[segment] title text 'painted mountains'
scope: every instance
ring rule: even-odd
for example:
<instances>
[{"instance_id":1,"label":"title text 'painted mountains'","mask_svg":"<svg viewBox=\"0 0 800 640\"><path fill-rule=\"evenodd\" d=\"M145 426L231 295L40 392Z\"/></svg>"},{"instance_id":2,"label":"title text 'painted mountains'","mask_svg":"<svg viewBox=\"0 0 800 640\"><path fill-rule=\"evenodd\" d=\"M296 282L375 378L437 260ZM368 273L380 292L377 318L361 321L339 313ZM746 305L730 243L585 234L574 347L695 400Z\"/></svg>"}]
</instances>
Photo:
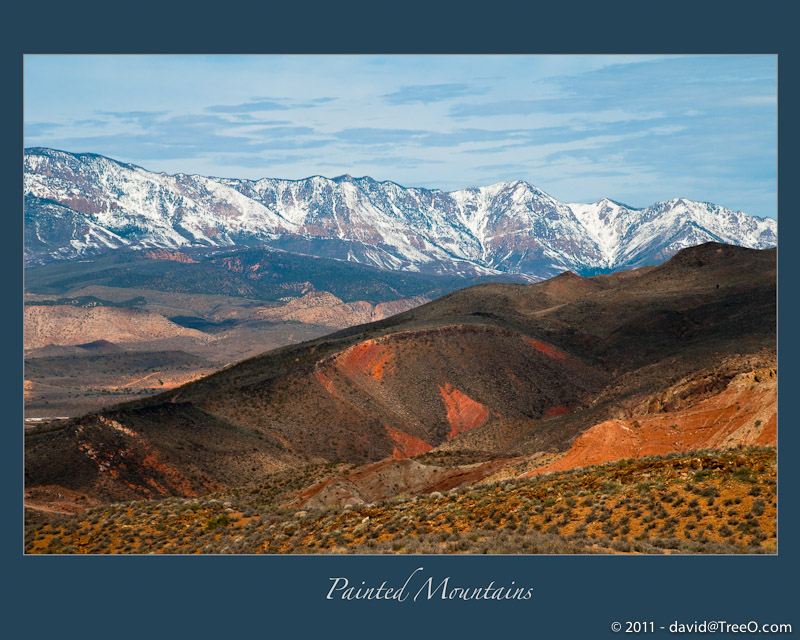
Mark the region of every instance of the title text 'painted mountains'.
<instances>
[{"instance_id":1,"label":"title text 'painted mountains'","mask_svg":"<svg viewBox=\"0 0 800 640\"><path fill-rule=\"evenodd\" d=\"M157 173L94 154L74 154L43 148L27 149L24 156L25 254L27 265L98 255L114 248L253 245L264 244L292 252L353 261L390 269L467 275L520 274L535 280L569 270L584 275L610 270L660 263L685 247L712 241L764 249L777 243L777 223L774 219L756 217L707 203L675 199L638 210L607 199L591 204L563 204L527 182L517 181L448 192L415 188L346 175L332 179L316 176L297 181L265 178L257 181Z\"/></svg>"}]
</instances>

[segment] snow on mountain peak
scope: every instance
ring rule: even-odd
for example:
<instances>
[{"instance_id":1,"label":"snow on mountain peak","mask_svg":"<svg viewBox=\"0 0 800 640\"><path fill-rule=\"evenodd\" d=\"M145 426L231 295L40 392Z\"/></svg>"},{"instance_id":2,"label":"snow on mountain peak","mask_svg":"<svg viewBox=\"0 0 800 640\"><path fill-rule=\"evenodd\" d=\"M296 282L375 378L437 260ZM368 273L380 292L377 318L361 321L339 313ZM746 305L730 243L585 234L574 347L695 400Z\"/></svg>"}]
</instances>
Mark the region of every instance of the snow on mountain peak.
<instances>
[{"instance_id":1,"label":"snow on mountain peak","mask_svg":"<svg viewBox=\"0 0 800 640\"><path fill-rule=\"evenodd\" d=\"M363 262L387 268L468 274L514 273L543 278L567 270L582 274L659 262L686 245L712 240L758 248L776 245L777 224L774 220L757 218L714 205L678 198L638 210L606 198L592 204L564 204L528 182L517 180L446 192L436 189L405 188L393 182L346 174L331 179L316 175L302 180L261 179L256 181L158 173L93 154L75 154L40 148L26 150L24 164L26 259L30 262L43 262L102 252L118 246L177 247L191 245L219 246L260 243L287 250Z\"/></svg>"}]
</instances>

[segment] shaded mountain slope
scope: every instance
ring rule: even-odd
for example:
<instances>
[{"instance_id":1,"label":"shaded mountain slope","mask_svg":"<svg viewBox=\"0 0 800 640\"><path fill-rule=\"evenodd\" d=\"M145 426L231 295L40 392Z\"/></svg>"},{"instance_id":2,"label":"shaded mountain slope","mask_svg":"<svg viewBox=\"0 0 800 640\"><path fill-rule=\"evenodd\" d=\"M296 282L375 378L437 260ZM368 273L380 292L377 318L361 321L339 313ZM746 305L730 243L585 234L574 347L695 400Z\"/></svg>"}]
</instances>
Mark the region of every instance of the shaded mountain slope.
<instances>
[{"instance_id":1,"label":"shaded mountain slope","mask_svg":"<svg viewBox=\"0 0 800 640\"><path fill-rule=\"evenodd\" d=\"M164 497L172 495L195 496L251 480L266 473L301 464L299 459L289 453L279 441L264 434L232 425L191 405L168 404L156 406L111 410L77 419L63 427L26 434L26 487L58 485L106 501Z\"/></svg>"},{"instance_id":2,"label":"shaded mountain slope","mask_svg":"<svg viewBox=\"0 0 800 640\"><path fill-rule=\"evenodd\" d=\"M710 392L722 391L733 377L775 351L775 252L710 244L685 250L664 265L586 279L568 273L534 285L490 284L469 288L382 321L344 330L312 341L271 351L179 388L84 420L113 419L134 432L146 432L160 455L173 454L177 441L196 431L218 435L221 450L212 458L177 457L176 465L196 465L217 482L234 483L251 477L233 451L252 445L255 470L306 459L372 462L389 456L410 457L440 446L479 449L486 457L568 449L577 436L594 425L651 402L667 402L662 391L701 371L712 378ZM27 451L29 484L52 484L58 477L73 474L74 467L53 459L44 477L43 451L62 448L75 450L76 423L38 436L40 451ZM147 416L160 416L176 440L161 440L159 421ZM713 378L723 365L728 367L725 379L714 383ZM181 494L179 482L164 489ZM85 459L82 465L98 467L98 461Z\"/></svg>"},{"instance_id":3,"label":"shaded mountain slope","mask_svg":"<svg viewBox=\"0 0 800 640\"><path fill-rule=\"evenodd\" d=\"M175 293L236 296L264 300L276 300L313 291L327 291L346 302L361 300L378 303L416 296L434 297L474 283L465 278L390 271L369 266L321 257L295 254L263 247L235 247L226 249L188 248L178 251L119 249L96 258L26 269L26 290L36 293L57 295L95 285L120 288L148 289ZM494 279L527 281L519 276L493 276Z\"/></svg>"}]
</instances>

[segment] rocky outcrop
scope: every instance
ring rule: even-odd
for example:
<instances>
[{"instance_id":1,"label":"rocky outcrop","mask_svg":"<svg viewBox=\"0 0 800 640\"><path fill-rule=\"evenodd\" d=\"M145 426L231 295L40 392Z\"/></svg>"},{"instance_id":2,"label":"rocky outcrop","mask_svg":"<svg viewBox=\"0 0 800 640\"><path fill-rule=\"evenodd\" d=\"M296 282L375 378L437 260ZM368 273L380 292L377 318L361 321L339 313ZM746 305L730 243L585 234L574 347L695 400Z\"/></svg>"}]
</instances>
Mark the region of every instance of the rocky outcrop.
<instances>
[{"instance_id":1,"label":"rocky outcrop","mask_svg":"<svg viewBox=\"0 0 800 640\"><path fill-rule=\"evenodd\" d=\"M309 508L322 508L334 505L351 506L374 502L404 493L418 495L451 490L460 486L473 484L490 475L509 461L501 460L463 466L445 467L424 464L410 459L396 460L389 459L361 467L345 475L329 477L306 490L296 499L293 506Z\"/></svg>"},{"instance_id":2,"label":"rocky outcrop","mask_svg":"<svg viewBox=\"0 0 800 640\"><path fill-rule=\"evenodd\" d=\"M174 261L184 263L196 263L198 262L182 252L178 251L172 251L165 249L151 249L143 252L142 256L148 259Z\"/></svg>"},{"instance_id":3,"label":"rocky outcrop","mask_svg":"<svg viewBox=\"0 0 800 640\"><path fill-rule=\"evenodd\" d=\"M486 406L474 400L448 383L443 386L438 386L446 407L447 419L450 426L449 438L484 424L489 419L489 411Z\"/></svg>"},{"instance_id":4,"label":"rocky outcrop","mask_svg":"<svg viewBox=\"0 0 800 640\"><path fill-rule=\"evenodd\" d=\"M375 305L365 301L358 301L346 303L327 291L312 291L300 298L291 301L282 306L258 311L256 318L277 322L287 322L291 321L340 328L344 328L376 321L405 311L430 301L422 297L417 297L392 301Z\"/></svg>"}]
</instances>

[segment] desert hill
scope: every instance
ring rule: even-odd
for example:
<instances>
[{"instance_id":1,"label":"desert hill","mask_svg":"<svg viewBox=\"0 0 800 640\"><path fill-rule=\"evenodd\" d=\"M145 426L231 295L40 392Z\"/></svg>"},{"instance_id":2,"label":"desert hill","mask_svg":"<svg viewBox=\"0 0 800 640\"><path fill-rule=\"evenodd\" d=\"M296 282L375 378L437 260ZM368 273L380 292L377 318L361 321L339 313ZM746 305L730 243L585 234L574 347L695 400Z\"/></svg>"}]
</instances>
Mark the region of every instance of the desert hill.
<instances>
[{"instance_id":1,"label":"desert hill","mask_svg":"<svg viewBox=\"0 0 800 640\"><path fill-rule=\"evenodd\" d=\"M117 499L192 494L251 481L265 473L306 463L342 460L358 464L444 451L466 451L470 462L569 450L588 429L610 420L628 420L666 410L681 411L741 383L740 374L775 366L775 250L753 250L713 243L684 250L663 265L585 279L570 273L533 285L491 283L465 289L403 313L249 359L182 387L82 418L27 438L26 469L28 486L59 484L76 491ZM736 428L702 443L736 445L739 433L760 444L773 444L769 389L757 390L762 400L752 425L740 414ZM662 428L639 418L643 430ZM620 457L637 455L627 448Z\"/></svg>"},{"instance_id":2,"label":"desert hill","mask_svg":"<svg viewBox=\"0 0 800 640\"><path fill-rule=\"evenodd\" d=\"M26 360L59 355L84 355L86 350L69 347L104 339L115 342L122 350L156 352L184 351L221 367L278 347L312 339L338 329L386 318L472 282L460 277L398 273L358 264L258 247L190 247L180 251L161 248L135 250L120 248L104 255L26 269ZM121 370L100 380L86 360L76 359L70 375L59 375L58 370L45 371L33 382L37 392L26 395L26 417L75 416L113 404L107 396L111 392L116 402L153 393L210 373L204 365L169 378L126 396L116 391L128 372ZM85 388L76 390L73 378L92 380ZM47 362L40 361L37 368L41 371Z\"/></svg>"},{"instance_id":3,"label":"desert hill","mask_svg":"<svg viewBox=\"0 0 800 640\"><path fill-rule=\"evenodd\" d=\"M134 342L175 337L189 337L202 340L209 339L198 331L179 326L159 315L133 308L98 307L86 308L63 305L32 306L28 304L25 308L24 317L25 335L24 339L26 348L37 349L50 345L78 346L102 340L109 342Z\"/></svg>"},{"instance_id":4,"label":"desert hill","mask_svg":"<svg viewBox=\"0 0 800 640\"><path fill-rule=\"evenodd\" d=\"M295 322L337 328L346 328L350 326L364 324L389 317L428 302L427 298L420 296L409 299L402 299L374 304L367 301L355 301L347 303L327 291L311 291L299 298L294 299L281 306L262 309L253 314L252 319L280 322Z\"/></svg>"},{"instance_id":5,"label":"desert hill","mask_svg":"<svg viewBox=\"0 0 800 640\"><path fill-rule=\"evenodd\" d=\"M381 498L385 488L375 482L381 474L414 493L442 475L454 480L453 471L439 467L423 467L410 460L371 464L360 473L349 473L344 484L328 482L299 509L281 503L326 470L326 465L264 476L259 482L201 497L95 505L77 514L42 523L26 532L27 553L295 553L452 554L689 553L732 554L776 552L776 457L774 448L751 448L722 451L700 451L630 460L522 479L489 480L447 491L447 481L439 483L441 489L422 495ZM371 501L344 506L338 501L356 494ZM311 501L319 497L324 510Z\"/></svg>"}]
</instances>

